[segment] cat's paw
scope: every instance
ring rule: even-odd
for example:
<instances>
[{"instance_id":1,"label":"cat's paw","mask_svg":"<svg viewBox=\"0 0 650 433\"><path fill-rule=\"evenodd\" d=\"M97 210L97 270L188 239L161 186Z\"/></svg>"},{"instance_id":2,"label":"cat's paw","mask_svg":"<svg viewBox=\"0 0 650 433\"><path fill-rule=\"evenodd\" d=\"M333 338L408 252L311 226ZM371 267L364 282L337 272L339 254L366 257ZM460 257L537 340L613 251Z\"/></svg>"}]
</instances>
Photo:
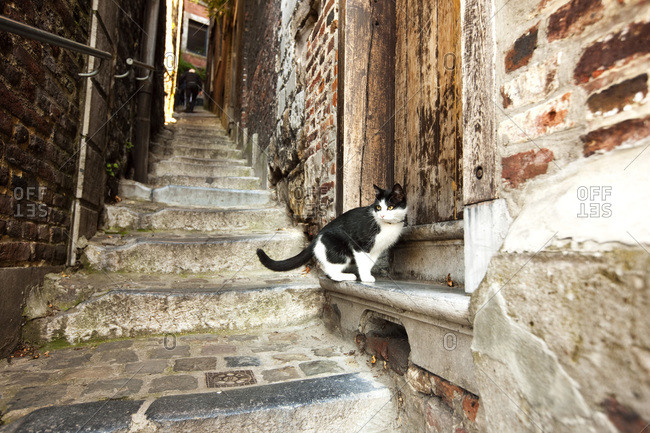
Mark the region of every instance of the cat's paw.
<instances>
[{"instance_id":1,"label":"cat's paw","mask_svg":"<svg viewBox=\"0 0 650 433\"><path fill-rule=\"evenodd\" d=\"M338 282L347 281L355 281L357 277L353 274L347 273L341 273L339 274L333 275L329 275L330 279L331 279Z\"/></svg>"},{"instance_id":2,"label":"cat's paw","mask_svg":"<svg viewBox=\"0 0 650 433\"><path fill-rule=\"evenodd\" d=\"M361 277L361 281L365 283L373 283L377 280L371 275L367 276Z\"/></svg>"}]
</instances>

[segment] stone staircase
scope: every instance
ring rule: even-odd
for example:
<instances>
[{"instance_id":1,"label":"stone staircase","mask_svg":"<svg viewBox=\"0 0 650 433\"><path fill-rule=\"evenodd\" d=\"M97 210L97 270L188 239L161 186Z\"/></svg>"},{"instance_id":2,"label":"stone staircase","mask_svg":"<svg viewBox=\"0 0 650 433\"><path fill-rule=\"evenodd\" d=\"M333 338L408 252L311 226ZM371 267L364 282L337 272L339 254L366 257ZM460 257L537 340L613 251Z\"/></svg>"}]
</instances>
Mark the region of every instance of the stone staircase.
<instances>
[{"instance_id":1,"label":"stone staircase","mask_svg":"<svg viewBox=\"0 0 650 433\"><path fill-rule=\"evenodd\" d=\"M5 431L146 431L325 432L393 432L396 427L396 406L389 390L382 381L383 368L373 365L349 343L329 333L320 320L325 297L314 275L298 270L292 273L274 273L261 266L254 251L261 247L272 257L284 258L298 253L306 243L302 232L292 227L283 209L274 204L269 191L259 189L260 181L212 114L183 115L151 145L149 184L124 181L120 189L121 203L106 206L102 231L86 243L83 254L84 270L70 275L49 275L43 286L33 291L25 310L28 321L24 335L45 344L40 359L19 359L0 366L0 411Z\"/></svg>"}]
</instances>

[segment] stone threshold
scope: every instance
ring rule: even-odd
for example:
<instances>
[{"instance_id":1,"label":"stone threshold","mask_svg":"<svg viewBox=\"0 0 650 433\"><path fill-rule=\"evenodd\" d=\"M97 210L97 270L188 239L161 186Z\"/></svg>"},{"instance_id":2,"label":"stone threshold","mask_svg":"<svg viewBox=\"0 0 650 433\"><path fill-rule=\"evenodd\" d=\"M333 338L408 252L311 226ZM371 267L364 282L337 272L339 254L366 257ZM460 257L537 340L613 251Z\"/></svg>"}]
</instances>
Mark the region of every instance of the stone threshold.
<instances>
[{"instance_id":1,"label":"stone threshold","mask_svg":"<svg viewBox=\"0 0 650 433\"><path fill-rule=\"evenodd\" d=\"M471 328L471 323L469 319L469 309L470 297L466 294L440 284L392 280L377 281L373 283L351 282L335 282L326 277L320 277L320 283L322 288L329 291L377 303L400 311L404 314L415 313L434 319Z\"/></svg>"},{"instance_id":2,"label":"stone threshold","mask_svg":"<svg viewBox=\"0 0 650 433\"><path fill-rule=\"evenodd\" d=\"M475 380L471 343L473 335L472 324L469 317L470 296L441 284L393 280L372 283L350 282L335 282L326 277L320 277L320 285L325 290L329 310L335 313L334 321L344 334L349 336L367 332L370 323L377 319L389 321L403 326L407 334L410 348L410 359L412 363L464 389L476 394L478 390Z\"/></svg>"}]
</instances>

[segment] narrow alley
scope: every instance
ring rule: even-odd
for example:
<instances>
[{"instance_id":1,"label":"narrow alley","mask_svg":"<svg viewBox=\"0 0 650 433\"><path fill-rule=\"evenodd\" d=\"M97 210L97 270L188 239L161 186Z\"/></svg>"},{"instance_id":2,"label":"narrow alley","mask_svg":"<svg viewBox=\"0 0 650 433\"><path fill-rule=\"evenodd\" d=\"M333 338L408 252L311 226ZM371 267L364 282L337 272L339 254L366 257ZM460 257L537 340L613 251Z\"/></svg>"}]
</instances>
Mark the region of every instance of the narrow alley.
<instances>
[{"instance_id":1,"label":"narrow alley","mask_svg":"<svg viewBox=\"0 0 650 433\"><path fill-rule=\"evenodd\" d=\"M140 0L128 2L97 0L0 0L0 433L57 432L490 433L650 433L650 186L647 174L650 142L650 3L641 1L577 0L436 0ZM337 226L337 236L325 239L326 225L359 207L360 219ZM276 261L294 257L293 271L272 272L259 249Z\"/></svg>"}]
</instances>

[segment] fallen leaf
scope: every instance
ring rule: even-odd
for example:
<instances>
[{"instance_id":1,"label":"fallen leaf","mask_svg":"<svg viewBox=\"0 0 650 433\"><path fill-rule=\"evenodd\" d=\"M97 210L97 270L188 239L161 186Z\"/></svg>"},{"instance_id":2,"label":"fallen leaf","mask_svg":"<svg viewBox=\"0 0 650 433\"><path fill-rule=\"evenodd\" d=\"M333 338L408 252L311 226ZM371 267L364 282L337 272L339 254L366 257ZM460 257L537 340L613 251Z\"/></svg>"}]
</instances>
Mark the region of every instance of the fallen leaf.
<instances>
[{"instance_id":1,"label":"fallen leaf","mask_svg":"<svg viewBox=\"0 0 650 433\"><path fill-rule=\"evenodd\" d=\"M450 276L450 274L448 274L446 280L447 285L450 287L454 286L453 285L453 282Z\"/></svg>"},{"instance_id":2,"label":"fallen leaf","mask_svg":"<svg viewBox=\"0 0 650 433\"><path fill-rule=\"evenodd\" d=\"M371 364L375 364L376 362L376 358L373 354L371 361Z\"/></svg>"}]
</instances>

